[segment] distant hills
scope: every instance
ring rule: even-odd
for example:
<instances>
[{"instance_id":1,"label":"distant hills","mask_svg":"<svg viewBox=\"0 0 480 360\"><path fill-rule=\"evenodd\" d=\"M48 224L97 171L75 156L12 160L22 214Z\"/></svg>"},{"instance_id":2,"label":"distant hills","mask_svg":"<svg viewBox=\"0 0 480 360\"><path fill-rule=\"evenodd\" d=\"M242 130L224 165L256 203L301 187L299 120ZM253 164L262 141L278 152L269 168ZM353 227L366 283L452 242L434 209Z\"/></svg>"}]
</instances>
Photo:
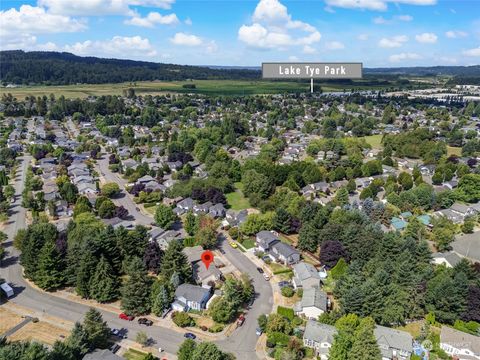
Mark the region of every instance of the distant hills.
<instances>
[{"instance_id":1,"label":"distant hills","mask_svg":"<svg viewBox=\"0 0 480 360\"><path fill-rule=\"evenodd\" d=\"M67 52L43 52L39 51L27 52L20 50L12 50L10 51L0 51L0 81L4 83L27 84L42 84L61 85L81 83L95 84L159 80L170 81L178 81L190 79L217 79L246 80L261 79L260 67L216 66L191 66L159 63L140 61L77 56ZM458 78L460 84L471 78L480 78L480 65L473 66L444 66L422 67L380 68L365 68L363 73L369 77L384 75L397 76L431 76L444 75L456 77L452 81Z\"/></svg>"}]
</instances>

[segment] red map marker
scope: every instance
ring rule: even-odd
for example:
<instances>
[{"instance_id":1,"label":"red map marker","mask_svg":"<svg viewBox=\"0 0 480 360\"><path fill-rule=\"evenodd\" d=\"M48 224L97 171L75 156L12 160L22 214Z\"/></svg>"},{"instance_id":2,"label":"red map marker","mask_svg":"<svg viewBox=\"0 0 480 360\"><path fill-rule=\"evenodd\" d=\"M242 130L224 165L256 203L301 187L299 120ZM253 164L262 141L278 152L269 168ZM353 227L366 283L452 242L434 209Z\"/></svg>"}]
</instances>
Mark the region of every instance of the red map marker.
<instances>
[{"instance_id":1,"label":"red map marker","mask_svg":"<svg viewBox=\"0 0 480 360\"><path fill-rule=\"evenodd\" d=\"M201 258L202 262L205 264L207 271L214 258L214 254L211 251L207 250L202 253Z\"/></svg>"}]
</instances>

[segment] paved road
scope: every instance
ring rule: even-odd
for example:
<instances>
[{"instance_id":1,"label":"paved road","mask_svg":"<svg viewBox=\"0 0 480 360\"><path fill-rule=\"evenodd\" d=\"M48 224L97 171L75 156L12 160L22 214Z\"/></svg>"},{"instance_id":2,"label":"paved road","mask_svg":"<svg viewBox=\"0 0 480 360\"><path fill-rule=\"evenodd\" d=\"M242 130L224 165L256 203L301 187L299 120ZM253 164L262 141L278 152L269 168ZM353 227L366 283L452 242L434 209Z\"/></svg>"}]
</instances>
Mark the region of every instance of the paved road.
<instances>
[{"instance_id":1,"label":"paved road","mask_svg":"<svg viewBox=\"0 0 480 360\"><path fill-rule=\"evenodd\" d=\"M150 225L153 221L153 217L148 216L137 210L137 206L130 195L123 189L127 183L127 181L117 174L112 172L109 168L108 155L104 154L100 160L98 158L96 168L100 175L104 178L106 182L111 182L116 183L121 187L121 192L118 198L112 199L116 206L122 206L127 209L130 215L134 218L136 223L142 225Z\"/></svg>"},{"instance_id":2,"label":"paved road","mask_svg":"<svg viewBox=\"0 0 480 360\"><path fill-rule=\"evenodd\" d=\"M39 316L46 314L71 321L81 321L88 307L84 305L44 293L30 287L23 278L22 269L18 262L19 253L13 246L13 238L18 229L25 228L25 210L21 206L21 199L27 167L31 160L31 156L27 155L19 158L20 164L16 179L15 187L16 193L14 202L11 208L12 214L11 219L5 231L9 239L5 244L7 254L0 267L0 277L6 279L14 289L15 295L9 301L35 310ZM237 330L227 339L217 342L221 349L235 354L237 359L244 360L255 358L255 347L257 339L255 334L256 320L261 313L271 313L273 301L272 291L270 286L256 270L256 266L238 250L232 249L224 240L221 245L224 250L229 261L241 271L248 274L253 280L258 297L246 317L245 324ZM118 319L117 315L111 312L101 311L104 318L112 328L126 328L128 338L134 340L137 332L143 330L161 347L170 353L175 353L184 339L182 335L170 329L154 326L148 328L139 325L135 322L128 322Z\"/></svg>"}]
</instances>

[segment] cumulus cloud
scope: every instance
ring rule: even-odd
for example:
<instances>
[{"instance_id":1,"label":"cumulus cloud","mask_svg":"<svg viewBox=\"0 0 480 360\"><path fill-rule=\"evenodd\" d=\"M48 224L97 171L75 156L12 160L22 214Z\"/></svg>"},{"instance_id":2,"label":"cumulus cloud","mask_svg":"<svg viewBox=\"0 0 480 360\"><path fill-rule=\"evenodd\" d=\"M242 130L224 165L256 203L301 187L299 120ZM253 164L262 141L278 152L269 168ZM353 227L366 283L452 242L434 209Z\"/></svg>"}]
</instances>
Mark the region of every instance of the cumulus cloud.
<instances>
[{"instance_id":1,"label":"cumulus cloud","mask_svg":"<svg viewBox=\"0 0 480 360\"><path fill-rule=\"evenodd\" d=\"M326 48L330 50L340 50L345 48L344 44L338 41L333 41L331 42L327 42L326 44Z\"/></svg>"},{"instance_id":2,"label":"cumulus cloud","mask_svg":"<svg viewBox=\"0 0 480 360\"><path fill-rule=\"evenodd\" d=\"M408 37L404 35L398 35L400 36L395 36L391 38L382 38L379 42L379 46L383 48L394 48L401 47L404 43L408 41Z\"/></svg>"},{"instance_id":3,"label":"cumulus cloud","mask_svg":"<svg viewBox=\"0 0 480 360\"><path fill-rule=\"evenodd\" d=\"M57 33L64 32L76 32L86 29L86 25L84 21L77 20L67 16L47 13L44 8L27 5L22 5L18 10L14 8L0 12L0 36L5 37L9 36L16 37L31 37L35 34Z\"/></svg>"},{"instance_id":4,"label":"cumulus cloud","mask_svg":"<svg viewBox=\"0 0 480 360\"><path fill-rule=\"evenodd\" d=\"M339 7L343 8L364 9L380 11L385 11L388 7L388 3L404 4L415 5L433 5L437 3L437 0L326 0L327 7Z\"/></svg>"},{"instance_id":5,"label":"cumulus cloud","mask_svg":"<svg viewBox=\"0 0 480 360\"><path fill-rule=\"evenodd\" d=\"M415 38L417 42L422 43L428 43L432 44L437 42L438 36L433 33L421 33L423 34L416 35Z\"/></svg>"},{"instance_id":6,"label":"cumulus cloud","mask_svg":"<svg viewBox=\"0 0 480 360\"><path fill-rule=\"evenodd\" d=\"M468 36L468 35L466 32L457 30L450 30L445 33L445 36L448 38L454 39L457 38L462 38Z\"/></svg>"},{"instance_id":7,"label":"cumulus cloud","mask_svg":"<svg viewBox=\"0 0 480 360\"><path fill-rule=\"evenodd\" d=\"M115 15L129 15L133 16L135 13L130 6L145 6L166 9L170 9L172 4L174 3L174 0L83 0L79 1L69 0L39 0L37 5L48 8L49 13L57 14L79 16L92 16Z\"/></svg>"},{"instance_id":8,"label":"cumulus cloud","mask_svg":"<svg viewBox=\"0 0 480 360\"><path fill-rule=\"evenodd\" d=\"M252 17L253 24L249 25L244 24L240 27L238 33L238 39L243 42L249 47L261 49L285 49L290 46L299 45L311 45L321 40L321 35L315 27L309 24L299 20L293 20L286 7L277 0L260 0L256 7Z\"/></svg>"},{"instance_id":9,"label":"cumulus cloud","mask_svg":"<svg viewBox=\"0 0 480 360\"><path fill-rule=\"evenodd\" d=\"M162 15L157 12L150 12L146 17L142 17L137 14L133 17L131 19L125 20L125 24L143 27L154 28L155 24L166 25L175 25L179 23L179 20L176 14L173 13L168 15Z\"/></svg>"},{"instance_id":10,"label":"cumulus cloud","mask_svg":"<svg viewBox=\"0 0 480 360\"><path fill-rule=\"evenodd\" d=\"M175 34L173 38L170 39L171 42L176 45L189 46L197 46L202 45L203 41L201 38L195 35L180 32Z\"/></svg>"},{"instance_id":11,"label":"cumulus cloud","mask_svg":"<svg viewBox=\"0 0 480 360\"><path fill-rule=\"evenodd\" d=\"M414 60L421 59L421 56L415 53L401 53L399 54L392 55L389 57L389 61L392 62L399 62L409 60Z\"/></svg>"},{"instance_id":12,"label":"cumulus cloud","mask_svg":"<svg viewBox=\"0 0 480 360\"><path fill-rule=\"evenodd\" d=\"M157 55L156 51L147 38L143 38L139 36L127 37L115 36L111 39L102 41L98 40L93 41L91 40L87 40L83 42L78 42L71 45L67 45L64 47L65 51L80 55L91 55L96 56L100 55L107 56L112 56L124 58L131 58L133 53L137 57L145 56L150 57Z\"/></svg>"},{"instance_id":13,"label":"cumulus cloud","mask_svg":"<svg viewBox=\"0 0 480 360\"><path fill-rule=\"evenodd\" d=\"M466 50L462 52L463 55L471 57L480 57L480 45L479 47L471 49Z\"/></svg>"}]
</instances>

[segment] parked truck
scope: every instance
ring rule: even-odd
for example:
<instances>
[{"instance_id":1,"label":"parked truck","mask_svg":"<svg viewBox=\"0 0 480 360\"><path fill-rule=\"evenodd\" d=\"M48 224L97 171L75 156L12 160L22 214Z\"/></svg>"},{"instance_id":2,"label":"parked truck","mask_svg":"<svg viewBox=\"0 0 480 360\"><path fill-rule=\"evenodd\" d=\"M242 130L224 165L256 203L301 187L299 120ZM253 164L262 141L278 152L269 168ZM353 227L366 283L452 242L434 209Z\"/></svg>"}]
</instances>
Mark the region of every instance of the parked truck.
<instances>
[{"instance_id":1,"label":"parked truck","mask_svg":"<svg viewBox=\"0 0 480 360\"><path fill-rule=\"evenodd\" d=\"M8 299L14 295L14 291L13 291L12 287L5 282L5 283L0 284L0 287L5 294Z\"/></svg>"}]
</instances>

